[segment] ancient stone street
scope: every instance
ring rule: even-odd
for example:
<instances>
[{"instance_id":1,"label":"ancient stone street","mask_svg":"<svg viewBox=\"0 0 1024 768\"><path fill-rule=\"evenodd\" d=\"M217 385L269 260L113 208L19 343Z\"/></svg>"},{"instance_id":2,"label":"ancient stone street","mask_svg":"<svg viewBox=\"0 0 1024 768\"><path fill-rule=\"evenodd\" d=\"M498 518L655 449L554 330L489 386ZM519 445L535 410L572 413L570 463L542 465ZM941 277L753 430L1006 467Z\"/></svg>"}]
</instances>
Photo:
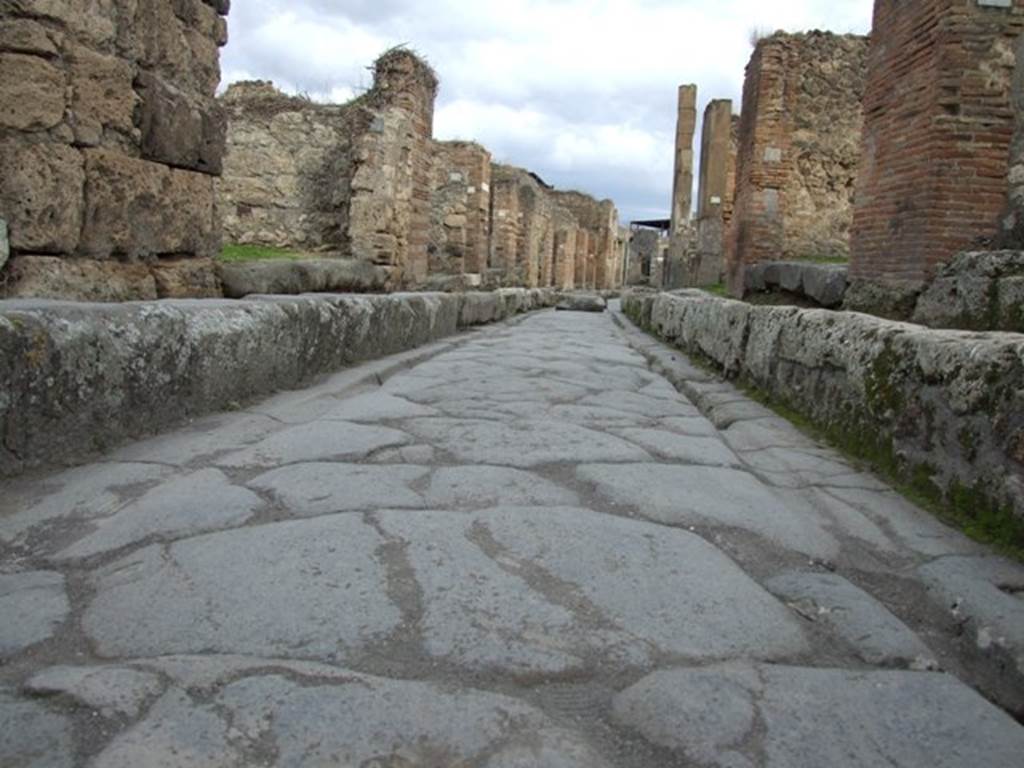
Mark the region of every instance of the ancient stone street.
<instances>
[{"instance_id":1,"label":"ancient stone street","mask_svg":"<svg viewBox=\"0 0 1024 768\"><path fill-rule=\"evenodd\" d=\"M1024 678L1024 571L935 520L874 477L635 328L614 305L608 314L543 311L338 373L309 387L193 422L186 428L119 448L86 467L6 481L0 502L0 761L3 768L305 766L405 768L654 768L676 766L807 768L854 766L1011 768L1024 752Z\"/></svg>"}]
</instances>

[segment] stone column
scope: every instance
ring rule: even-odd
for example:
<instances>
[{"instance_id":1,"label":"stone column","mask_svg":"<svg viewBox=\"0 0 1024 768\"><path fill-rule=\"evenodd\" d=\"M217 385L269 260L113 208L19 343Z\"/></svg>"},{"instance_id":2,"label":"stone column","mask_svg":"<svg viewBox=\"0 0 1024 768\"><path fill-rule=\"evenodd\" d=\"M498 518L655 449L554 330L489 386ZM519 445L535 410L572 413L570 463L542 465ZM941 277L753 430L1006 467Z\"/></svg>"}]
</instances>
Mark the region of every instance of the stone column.
<instances>
[{"instance_id":1,"label":"stone column","mask_svg":"<svg viewBox=\"0 0 1024 768\"><path fill-rule=\"evenodd\" d=\"M669 258L666 288L683 287L685 252L691 218L694 156L693 145L697 114L696 109L697 85L680 85L678 93L676 144Z\"/></svg>"},{"instance_id":2,"label":"stone column","mask_svg":"<svg viewBox=\"0 0 1024 768\"><path fill-rule=\"evenodd\" d=\"M734 165L732 130L732 100L713 100L706 109L703 123L697 209L697 248L689 263L685 279L688 286L707 286L720 283L724 273L724 229L727 213L731 211L729 168Z\"/></svg>"}]
</instances>

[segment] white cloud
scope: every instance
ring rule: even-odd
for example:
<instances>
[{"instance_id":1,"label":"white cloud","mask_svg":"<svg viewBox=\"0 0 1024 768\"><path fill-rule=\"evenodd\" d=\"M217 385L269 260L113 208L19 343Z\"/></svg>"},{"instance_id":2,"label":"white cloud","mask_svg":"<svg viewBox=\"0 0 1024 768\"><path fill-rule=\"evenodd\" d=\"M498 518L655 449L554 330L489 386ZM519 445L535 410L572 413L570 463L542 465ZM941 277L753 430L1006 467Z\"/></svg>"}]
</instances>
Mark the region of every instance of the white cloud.
<instances>
[{"instance_id":1,"label":"white cloud","mask_svg":"<svg viewBox=\"0 0 1024 768\"><path fill-rule=\"evenodd\" d=\"M679 83L698 83L701 109L712 98L733 98L737 110L752 31L823 29L863 33L869 30L872 0L788 0L784 3L744 0L508 0L498 3L457 0L244 0L235 3L230 17L231 41L223 53L225 81L254 78L272 79L288 91L302 91L322 100L345 101L370 84L367 67L382 50L404 42L426 55L442 79L436 122L438 137L481 140L499 159L530 168L546 179L615 199L626 218L668 211L671 186L676 88Z\"/></svg>"}]
</instances>

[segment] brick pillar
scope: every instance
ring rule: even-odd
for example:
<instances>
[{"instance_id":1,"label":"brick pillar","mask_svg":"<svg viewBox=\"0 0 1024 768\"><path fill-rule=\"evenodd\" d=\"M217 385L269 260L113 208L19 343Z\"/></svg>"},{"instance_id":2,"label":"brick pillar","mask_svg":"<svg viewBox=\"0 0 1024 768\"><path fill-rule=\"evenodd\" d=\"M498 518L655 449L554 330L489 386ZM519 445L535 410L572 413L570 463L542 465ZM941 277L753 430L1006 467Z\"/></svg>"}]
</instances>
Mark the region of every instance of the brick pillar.
<instances>
[{"instance_id":1,"label":"brick pillar","mask_svg":"<svg viewBox=\"0 0 1024 768\"><path fill-rule=\"evenodd\" d=\"M1008 154L1015 120L1011 103L1015 43L1024 28L1023 0L937 0L910 3L903 0L876 0L864 111L863 159L857 185L847 307L886 314L905 315L922 286L934 275L937 266L961 251L988 244L1006 200Z\"/></svg>"},{"instance_id":2,"label":"brick pillar","mask_svg":"<svg viewBox=\"0 0 1024 768\"><path fill-rule=\"evenodd\" d=\"M686 284L690 286L708 286L721 282L724 272L724 237L725 227L732 210L730 174L734 172L734 157L732 100L713 100L706 109L703 122L697 210L697 249L687 265Z\"/></svg>"},{"instance_id":3,"label":"brick pillar","mask_svg":"<svg viewBox=\"0 0 1024 768\"><path fill-rule=\"evenodd\" d=\"M503 279L507 279L514 275L517 261L520 225L520 217L518 187L514 180L502 180L493 182L492 193L492 241L493 253L490 268L502 271Z\"/></svg>"},{"instance_id":4,"label":"brick pillar","mask_svg":"<svg viewBox=\"0 0 1024 768\"><path fill-rule=\"evenodd\" d=\"M689 226L691 218L694 156L693 144L697 115L696 109L697 85L681 85L678 92L677 123L671 227L671 238L669 262L669 287L677 288L683 286L684 265L686 242L686 231Z\"/></svg>"}]
</instances>

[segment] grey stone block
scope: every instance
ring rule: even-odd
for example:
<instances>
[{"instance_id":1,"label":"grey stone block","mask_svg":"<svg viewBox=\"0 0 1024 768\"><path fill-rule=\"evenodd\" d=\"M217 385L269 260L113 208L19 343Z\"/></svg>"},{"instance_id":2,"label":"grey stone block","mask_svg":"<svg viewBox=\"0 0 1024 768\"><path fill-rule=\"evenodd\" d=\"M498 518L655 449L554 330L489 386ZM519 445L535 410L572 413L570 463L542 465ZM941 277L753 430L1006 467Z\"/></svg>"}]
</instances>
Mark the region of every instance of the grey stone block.
<instances>
[{"instance_id":1,"label":"grey stone block","mask_svg":"<svg viewBox=\"0 0 1024 768\"><path fill-rule=\"evenodd\" d=\"M755 264L744 267L744 282L746 291L753 292L765 290L766 286L765 275L765 264Z\"/></svg>"},{"instance_id":2,"label":"grey stone block","mask_svg":"<svg viewBox=\"0 0 1024 768\"><path fill-rule=\"evenodd\" d=\"M10 248L8 228L6 220L0 217L0 270L2 270L10 256Z\"/></svg>"},{"instance_id":3,"label":"grey stone block","mask_svg":"<svg viewBox=\"0 0 1024 768\"><path fill-rule=\"evenodd\" d=\"M556 310L563 311L594 312L604 312L607 308L607 302L603 297L597 294L579 293L571 293L562 297L556 306Z\"/></svg>"},{"instance_id":4,"label":"grey stone block","mask_svg":"<svg viewBox=\"0 0 1024 768\"><path fill-rule=\"evenodd\" d=\"M791 293L800 294L803 292L803 280L805 269L805 265L798 262L781 262L778 266L778 284L781 289Z\"/></svg>"},{"instance_id":5,"label":"grey stone block","mask_svg":"<svg viewBox=\"0 0 1024 768\"><path fill-rule=\"evenodd\" d=\"M381 292L387 288L390 276L389 270L360 260L323 258L304 260L278 260L220 263L217 268L224 287L225 295L231 299L257 294L292 295L304 293L331 292Z\"/></svg>"},{"instance_id":6,"label":"grey stone block","mask_svg":"<svg viewBox=\"0 0 1024 768\"><path fill-rule=\"evenodd\" d=\"M844 266L835 266L806 264L803 271L802 288L804 295L826 308L834 308L841 305L846 293L848 269Z\"/></svg>"},{"instance_id":7,"label":"grey stone block","mask_svg":"<svg viewBox=\"0 0 1024 768\"><path fill-rule=\"evenodd\" d=\"M222 170L226 138L227 121L223 107L214 99L201 99L185 93L169 84L159 76L143 70L137 75L136 82L140 100L140 123L142 156L147 159L182 168L219 176Z\"/></svg>"}]
</instances>

